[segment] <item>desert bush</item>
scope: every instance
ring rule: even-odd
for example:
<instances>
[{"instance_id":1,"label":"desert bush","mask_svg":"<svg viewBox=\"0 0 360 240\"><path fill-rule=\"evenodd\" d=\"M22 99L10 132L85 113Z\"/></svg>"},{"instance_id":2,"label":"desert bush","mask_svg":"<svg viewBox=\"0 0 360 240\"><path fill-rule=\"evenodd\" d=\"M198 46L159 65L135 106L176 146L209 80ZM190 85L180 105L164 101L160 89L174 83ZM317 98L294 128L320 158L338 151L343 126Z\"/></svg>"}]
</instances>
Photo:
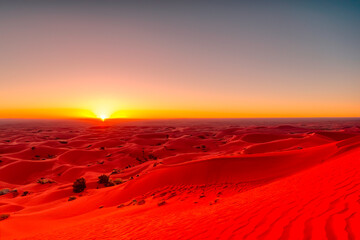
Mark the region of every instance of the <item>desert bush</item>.
<instances>
[{"instance_id":1,"label":"desert bush","mask_svg":"<svg viewBox=\"0 0 360 240\"><path fill-rule=\"evenodd\" d=\"M109 176L108 176L104 174L103 174L99 176L98 179L98 183L100 184L104 184L104 185L108 183L109 181Z\"/></svg>"},{"instance_id":2,"label":"desert bush","mask_svg":"<svg viewBox=\"0 0 360 240\"><path fill-rule=\"evenodd\" d=\"M8 218L9 218L10 215L8 214L0 214L0 221L4 220Z\"/></svg>"},{"instance_id":3,"label":"desert bush","mask_svg":"<svg viewBox=\"0 0 360 240\"><path fill-rule=\"evenodd\" d=\"M72 201L76 199L76 197L74 196L70 196L68 200L68 201Z\"/></svg>"},{"instance_id":4,"label":"desert bush","mask_svg":"<svg viewBox=\"0 0 360 240\"><path fill-rule=\"evenodd\" d=\"M166 202L164 201L160 201L158 204L158 206L162 206L166 204Z\"/></svg>"},{"instance_id":5,"label":"desert bush","mask_svg":"<svg viewBox=\"0 0 360 240\"><path fill-rule=\"evenodd\" d=\"M110 175L115 174L117 174L121 172L119 169L113 169Z\"/></svg>"},{"instance_id":6,"label":"desert bush","mask_svg":"<svg viewBox=\"0 0 360 240\"><path fill-rule=\"evenodd\" d=\"M10 189L4 188L6 189L1 189L0 192L0 196L3 195L4 195L10 192Z\"/></svg>"},{"instance_id":7,"label":"desert bush","mask_svg":"<svg viewBox=\"0 0 360 240\"><path fill-rule=\"evenodd\" d=\"M108 178L110 177L104 174L101 175L97 178L99 179L98 182L99 184L103 184L106 187L114 186L115 185L114 182L112 182L110 178Z\"/></svg>"},{"instance_id":8,"label":"desert bush","mask_svg":"<svg viewBox=\"0 0 360 240\"><path fill-rule=\"evenodd\" d=\"M145 200L143 199L141 200L136 204L141 205L145 204Z\"/></svg>"},{"instance_id":9,"label":"desert bush","mask_svg":"<svg viewBox=\"0 0 360 240\"><path fill-rule=\"evenodd\" d=\"M115 183L114 182L110 180L107 184L104 185L107 187L115 186Z\"/></svg>"},{"instance_id":10,"label":"desert bush","mask_svg":"<svg viewBox=\"0 0 360 240\"><path fill-rule=\"evenodd\" d=\"M37 180L37 183L44 184L49 184L47 183L52 184L50 183L54 183L56 182L50 179L45 178L41 178Z\"/></svg>"},{"instance_id":11,"label":"desert bush","mask_svg":"<svg viewBox=\"0 0 360 240\"><path fill-rule=\"evenodd\" d=\"M14 198L15 197L19 195L19 193L17 189L16 189L14 189L10 192L12 192Z\"/></svg>"},{"instance_id":12,"label":"desert bush","mask_svg":"<svg viewBox=\"0 0 360 240\"><path fill-rule=\"evenodd\" d=\"M148 158L152 160L157 160L157 157L152 154L149 154Z\"/></svg>"},{"instance_id":13,"label":"desert bush","mask_svg":"<svg viewBox=\"0 0 360 240\"><path fill-rule=\"evenodd\" d=\"M9 190L11 189L5 188L5 189L1 189L0 192L0 196L3 195L10 193L14 194L13 195L13 197L19 196L17 195L19 194L17 189Z\"/></svg>"},{"instance_id":14,"label":"desert bush","mask_svg":"<svg viewBox=\"0 0 360 240\"><path fill-rule=\"evenodd\" d=\"M116 185L121 184L124 182L123 179L119 178L117 178L113 181Z\"/></svg>"},{"instance_id":15,"label":"desert bush","mask_svg":"<svg viewBox=\"0 0 360 240\"><path fill-rule=\"evenodd\" d=\"M29 194L29 191L24 191L21 196L25 196Z\"/></svg>"},{"instance_id":16,"label":"desert bush","mask_svg":"<svg viewBox=\"0 0 360 240\"><path fill-rule=\"evenodd\" d=\"M78 193L83 192L86 187L86 182L84 178L80 178L76 180L73 185L73 192Z\"/></svg>"}]
</instances>

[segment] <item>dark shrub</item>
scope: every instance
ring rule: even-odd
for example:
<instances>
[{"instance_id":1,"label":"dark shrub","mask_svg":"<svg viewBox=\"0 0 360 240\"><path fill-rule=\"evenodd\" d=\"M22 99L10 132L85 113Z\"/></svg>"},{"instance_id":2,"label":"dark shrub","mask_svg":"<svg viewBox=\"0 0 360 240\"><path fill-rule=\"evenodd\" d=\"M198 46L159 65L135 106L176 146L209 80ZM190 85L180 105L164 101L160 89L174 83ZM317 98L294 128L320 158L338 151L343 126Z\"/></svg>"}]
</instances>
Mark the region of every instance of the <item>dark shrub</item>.
<instances>
[{"instance_id":1,"label":"dark shrub","mask_svg":"<svg viewBox=\"0 0 360 240\"><path fill-rule=\"evenodd\" d=\"M113 169L110 175L115 174L117 174L121 172L119 169Z\"/></svg>"},{"instance_id":2,"label":"dark shrub","mask_svg":"<svg viewBox=\"0 0 360 240\"><path fill-rule=\"evenodd\" d=\"M9 218L10 215L8 214L0 214L0 221L4 220L8 218Z\"/></svg>"},{"instance_id":3,"label":"dark shrub","mask_svg":"<svg viewBox=\"0 0 360 240\"><path fill-rule=\"evenodd\" d=\"M115 185L114 182L112 182L110 178L108 178L110 177L104 174L101 175L97 178L99 179L98 182L99 184L103 184L106 187L114 186Z\"/></svg>"},{"instance_id":4,"label":"dark shrub","mask_svg":"<svg viewBox=\"0 0 360 240\"><path fill-rule=\"evenodd\" d=\"M76 197L74 196L70 196L68 200L68 201L72 201L76 199Z\"/></svg>"},{"instance_id":5,"label":"dark shrub","mask_svg":"<svg viewBox=\"0 0 360 240\"><path fill-rule=\"evenodd\" d=\"M1 189L0 192L0 196L3 195L10 193L14 194L13 195L13 197L19 196L17 195L19 194L17 190L18 189L15 189L11 190L6 188L7 189Z\"/></svg>"},{"instance_id":6,"label":"dark shrub","mask_svg":"<svg viewBox=\"0 0 360 240\"><path fill-rule=\"evenodd\" d=\"M141 200L136 204L141 205L145 204L145 200L143 199Z\"/></svg>"},{"instance_id":7,"label":"dark shrub","mask_svg":"<svg viewBox=\"0 0 360 240\"><path fill-rule=\"evenodd\" d=\"M166 202L164 201L162 201L158 203L158 206L162 206L166 204Z\"/></svg>"},{"instance_id":8,"label":"dark shrub","mask_svg":"<svg viewBox=\"0 0 360 240\"><path fill-rule=\"evenodd\" d=\"M17 189L14 189L10 192L12 192L14 198L15 197L19 195L19 191L18 193Z\"/></svg>"},{"instance_id":9,"label":"dark shrub","mask_svg":"<svg viewBox=\"0 0 360 240\"><path fill-rule=\"evenodd\" d=\"M153 160L157 160L157 157L152 154L149 154L148 158Z\"/></svg>"},{"instance_id":10,"label":"dark shrub","mask_svg":"<svg viewBox=\"0 0 360 240\"><path fill-rule=\"evenodd\" d=\"M25 196L29 194L29 192L28 191L24 191L21 196Z\"/></svg>"},{"instance_id":11,"label":"dark shrub","mask_svg":"<svg viewBox=\"0 0 360 240\"><path fill-rule=\"evenodd\" d=\"M107 184L104 185L107 187L115 186L115 183L114 182L110 180Z\"/></svg>"},{"instance_id":12,"label":"dark shrub","mask_svg":"<svg viewBox=\"0 0 360 240\"><path fill-rule=\"evenodd\" d=\"M98 183L101 184L107 185L105 184L109 183L109 176L108 176L104 174L103 174L99 176L98 179Z\"/></svg>"},{"instance_id":13,"label":"dark shrub","mask_svg":"<svg viewBox=\"0 0 360 240\"><path fill-rule=\"evenodd\" d=\"M49 184L54 183L56 182L50 179L44 178L43 177L39 179L38 178L37 183L44 184Z\"/></svg>"},{"instance_id":14,"label":"dark shrub","mask_svg":"<svg viewBox=\"0 0 360 240\"><path fill-rule=\"evenodd\" d=\"M0 196L3 195L4 195L10 192L12 190L5 188L7 189L1 189L0 192Z\"/></svg>"},{"instance_id":15,"label":"dark shrub","mask_svg":"<svg viewBox=\"0 0 360 240\"><path fill-rule=\"evenodd\" d=\"M84 178L80 178L76 180L73 185L73 192L78 193L83 192L86 187L86 182Z\"/></svg>"},{"instance_id":16,"label":"dark shrub","mask_svg":"<svg viewBox=\"0 0 360 240\"><path fill-rule=\"evenodd\" d=\"M117 178L113 181L116 185L121 184L124 182L121 178Z\"/></svg>"}]
</instances>

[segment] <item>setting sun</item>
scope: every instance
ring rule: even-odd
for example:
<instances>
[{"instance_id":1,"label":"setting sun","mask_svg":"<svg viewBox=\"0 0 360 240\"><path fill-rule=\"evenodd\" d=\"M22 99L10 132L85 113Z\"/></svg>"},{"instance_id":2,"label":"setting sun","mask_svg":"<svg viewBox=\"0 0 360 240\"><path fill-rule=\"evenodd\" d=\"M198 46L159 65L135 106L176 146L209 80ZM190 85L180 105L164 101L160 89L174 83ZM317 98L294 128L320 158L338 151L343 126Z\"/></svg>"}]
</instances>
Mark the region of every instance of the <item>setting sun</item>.
<instances>
[{"instance_id":1,"label":"setting sun","mask_svg":"<svg viewBox=\"0 0 360 240\"><path fill-rule=\"evenodd\" d=\"M109 117L104 114L102 114L97 117L99 118L103 121L106 121L104 120L108 118Z\"/></svg>"}]
</instances>

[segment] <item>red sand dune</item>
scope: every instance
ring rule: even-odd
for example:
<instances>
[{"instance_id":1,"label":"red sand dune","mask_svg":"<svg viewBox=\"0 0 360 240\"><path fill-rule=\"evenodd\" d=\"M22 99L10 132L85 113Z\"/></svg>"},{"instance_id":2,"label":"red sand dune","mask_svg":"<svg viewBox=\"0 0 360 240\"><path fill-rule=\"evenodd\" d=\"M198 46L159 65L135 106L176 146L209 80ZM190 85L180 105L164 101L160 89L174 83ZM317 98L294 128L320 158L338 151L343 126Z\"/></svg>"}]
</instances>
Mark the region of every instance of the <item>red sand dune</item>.
<instances>
[{"instance_id":1,"label":"red sand dune","mask_svg":"<svg viewBox=\"0 0 360 240\"><path fill-rule=\"evenodd\" d=\"M42 124L34 122L16 123L0 122L0 214L9 214L7 218L0 221L0 239L206 239L360 239L360 131L358 119L331 121L275 122L268 123L225 121L199 121L121 122L109 121L104 123L80 122L52 123ZM109 188L97 183L100 174L108 174L113 181L121 178L123 182ZM81 177L85 177L87 188L81 193L73 193L72 182ZM50 183L41 184L37 182L40 178L49 179ZM70 196L76 196L74 200L68 202Z\"/></svg>"}]
</instances>

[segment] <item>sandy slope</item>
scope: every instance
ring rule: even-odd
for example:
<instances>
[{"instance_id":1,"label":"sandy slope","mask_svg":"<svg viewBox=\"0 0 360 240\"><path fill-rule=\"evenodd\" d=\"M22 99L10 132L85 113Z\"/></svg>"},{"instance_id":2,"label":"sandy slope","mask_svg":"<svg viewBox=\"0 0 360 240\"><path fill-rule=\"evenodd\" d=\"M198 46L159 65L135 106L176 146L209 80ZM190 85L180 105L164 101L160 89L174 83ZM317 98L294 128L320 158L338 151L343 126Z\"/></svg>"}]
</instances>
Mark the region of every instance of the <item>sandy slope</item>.
<instances>
[{"instance_id":1,"label":"sandy slope","mask_svg":"<svg viewBox=\"0 0 360 240\"><path fill-rule=\"evenodd\" d=\"M92 123L44 124L29 123L10 125L0 125L0 189L18 190L0 196L0 213L10 213L10 218L0 221L0 239L201 239L205 238L240 239L327 239L360 239L360 232L356 224L359 220L360 194L360 124L358 120L330 122L307 122L286 124L237 124L233 122L212 122L182 123L164 122L156 124L145 123L121 124L109 123L103 126L96 126ZM121 178L126 182L112 187L107 187L97 184L97 177L103 173L109 174L115 168L120 172L112 175L112 179ZM72 182L79 177L85 177L88 186L82 194L72 193ZM35 182L42 177L50 179L55 183L40 184ZM69 196L76 196L75 201L68 201ZM28 195L22 197L23 191L29 191Z\"/></svg>"}]
</instances>

